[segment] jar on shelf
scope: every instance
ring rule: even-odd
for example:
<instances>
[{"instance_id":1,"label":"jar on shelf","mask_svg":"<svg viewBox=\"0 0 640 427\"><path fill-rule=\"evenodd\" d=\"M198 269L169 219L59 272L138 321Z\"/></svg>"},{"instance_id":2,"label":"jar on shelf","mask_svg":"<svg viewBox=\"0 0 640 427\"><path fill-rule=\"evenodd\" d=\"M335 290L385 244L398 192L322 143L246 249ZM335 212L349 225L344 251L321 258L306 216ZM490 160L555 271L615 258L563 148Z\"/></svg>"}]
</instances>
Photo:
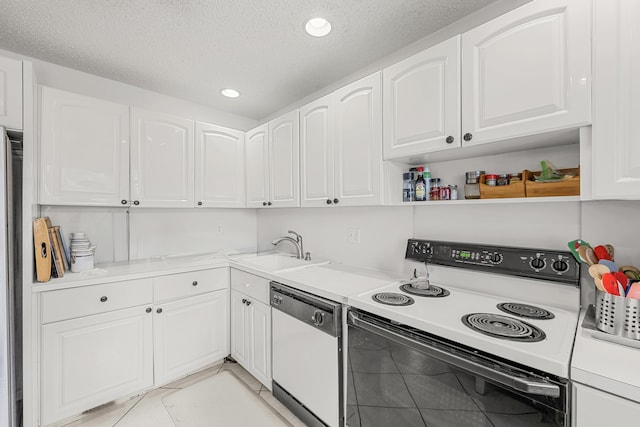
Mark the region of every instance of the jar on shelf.
<instances>
[{"instance_id":1,"label":"jar on shelf","mask_svg":"<svg viewBox=\"0 0 640 427\"><path fill-rule=\"evenodd\" d=\"M449 185L450 200L457 200L458 198L458 190L457 185Z\"/></svg>"},{"instance_id":2,"label":"jar on shelf","mask_svg":"<svg viewBox=\"0 0 640 427\"><path fill-rule=\"evenodd\" d=\"M431 196L430 200L440 200L440 182L441 182L440 178L432 178L430 183L431 185L431 189L430 194Z\"/></svg>"}]
</instances>

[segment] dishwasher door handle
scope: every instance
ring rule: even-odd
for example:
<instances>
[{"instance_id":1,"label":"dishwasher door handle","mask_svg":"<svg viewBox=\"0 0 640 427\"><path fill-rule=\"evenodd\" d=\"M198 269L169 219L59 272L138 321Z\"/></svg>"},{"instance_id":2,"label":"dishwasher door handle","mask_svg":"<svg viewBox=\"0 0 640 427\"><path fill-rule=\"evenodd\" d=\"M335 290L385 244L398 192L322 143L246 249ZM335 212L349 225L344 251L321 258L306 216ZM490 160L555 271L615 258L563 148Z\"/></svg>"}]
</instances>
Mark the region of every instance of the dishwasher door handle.
<instances>
[{"instance_id":1,"label":"dishwasher door handle","mask_svg":"<svg viewBox=\"0 0 640 427\"><path fill-rule=\"evenodd\" d=\"M317 309L313 314L311 318L313 322L314 326L318 327L322 325L323 325L325 318L325 312L321 310Z\"/></svg>"}]
</instances>

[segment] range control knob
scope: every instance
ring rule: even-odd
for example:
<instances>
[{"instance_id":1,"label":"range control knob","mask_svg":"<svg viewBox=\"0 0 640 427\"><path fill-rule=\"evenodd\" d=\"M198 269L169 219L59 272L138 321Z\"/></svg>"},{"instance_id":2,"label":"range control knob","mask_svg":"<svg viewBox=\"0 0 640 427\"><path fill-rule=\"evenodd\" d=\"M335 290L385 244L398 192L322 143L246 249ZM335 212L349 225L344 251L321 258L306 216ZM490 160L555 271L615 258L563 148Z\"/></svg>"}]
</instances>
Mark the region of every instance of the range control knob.
<instances>
[{"instance_id":1,"label":"range control knob","mask_svg":"<svg viewBox=\"0 0 640 427\"><path fill-rule=\"evenodd\" d=\"M502 262L504 258L503 255L497 252L496 252L492 255L491 260L491 262L494 264L498 264Z\"/></svg>"},{"instance_id":2,"label":"range control knob","mask_svg":"<svg viewBox=\"0 0 640 427\"><path fill-rule=\"evenodd\" d=\"M565 261L561 260L560 260L553 262L552 267L554 271L561 273L567 271L569 268L569 264Z\"/></svg>"},{"instance_id":3,"label":"range control knob","mask_svg":"<svg viewBox=\"0 0 640 427\"><path fill-rule=\"evenodd\" d=\"M546 265L545 260L540 258L534 258L536 259L532 259L530 263L531 267L537 270L539 270L543 269Z\"/></svg>"}]
</instances>

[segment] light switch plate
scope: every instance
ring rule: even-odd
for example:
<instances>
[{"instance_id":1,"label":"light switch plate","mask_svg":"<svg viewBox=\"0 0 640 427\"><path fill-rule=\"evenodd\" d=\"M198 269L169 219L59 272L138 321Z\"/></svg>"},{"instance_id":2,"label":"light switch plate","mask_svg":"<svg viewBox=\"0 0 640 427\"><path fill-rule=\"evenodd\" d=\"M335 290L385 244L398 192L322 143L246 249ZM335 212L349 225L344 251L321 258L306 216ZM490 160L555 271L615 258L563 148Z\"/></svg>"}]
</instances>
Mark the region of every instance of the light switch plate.
<instances>
[{"instance_id":1,"label":"light switch plate","mask_svg":"<svg viewBox=\"0 0 640 427\"><path fill-rule=\"evenodd\" d=\"M360 243L360 229L350 228L347 231L347 239L348 243L356 244Z\"/></svg>"}]
</instances>

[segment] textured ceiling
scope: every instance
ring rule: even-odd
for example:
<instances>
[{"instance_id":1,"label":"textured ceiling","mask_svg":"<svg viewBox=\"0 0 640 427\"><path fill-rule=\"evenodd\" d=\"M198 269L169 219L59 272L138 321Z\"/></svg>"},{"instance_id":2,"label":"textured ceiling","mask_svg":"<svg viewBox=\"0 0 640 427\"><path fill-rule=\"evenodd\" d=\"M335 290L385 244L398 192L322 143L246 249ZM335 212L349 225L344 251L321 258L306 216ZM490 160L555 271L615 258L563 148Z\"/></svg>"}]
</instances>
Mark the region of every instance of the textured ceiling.
<instances>
[{"instance_id":1,"label":"textured ceiling","mask_svg":"<svg viewBox=\"0 0 640 427\"><path fill-rule=\"evenodd\" d=\"M0 0L0 48L172 96L253 119L261 119L420 38L488 4L491 0L161 0ZM313 38L303 32L304 20L315 16L323 16L332 22L334 30L327 38ZM227 99L218 94L222 87L234 87L243 94L239 99Z\"/></svg>"}]
</instances>

